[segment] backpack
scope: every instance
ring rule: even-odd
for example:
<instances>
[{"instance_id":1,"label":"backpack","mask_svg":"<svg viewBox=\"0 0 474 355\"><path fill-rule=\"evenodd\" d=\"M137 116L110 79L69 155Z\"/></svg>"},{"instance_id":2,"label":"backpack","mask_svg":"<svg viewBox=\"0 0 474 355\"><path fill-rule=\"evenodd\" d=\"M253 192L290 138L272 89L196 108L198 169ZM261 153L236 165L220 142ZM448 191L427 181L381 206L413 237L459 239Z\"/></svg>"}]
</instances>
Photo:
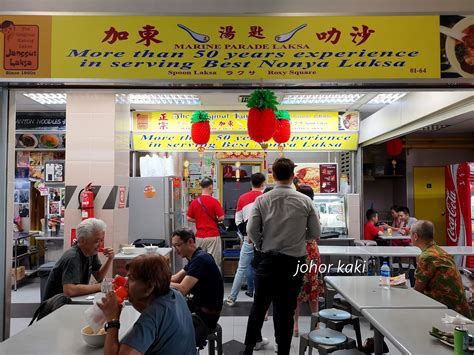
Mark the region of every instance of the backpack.
<instances>
[{"instance_id":1,"label":"backpack","mask_svg":"<svg viewBox=\"0 0 474 355\"><path fill-rule=\"evenodd\" d=\"M60 293L42 302L38 308L35 312L31 321L28 326L32 325L36 321L40 320L54 311L66 304L70 304L72 302L71 298L62 293Z\"/></svg>"}]
</instances>

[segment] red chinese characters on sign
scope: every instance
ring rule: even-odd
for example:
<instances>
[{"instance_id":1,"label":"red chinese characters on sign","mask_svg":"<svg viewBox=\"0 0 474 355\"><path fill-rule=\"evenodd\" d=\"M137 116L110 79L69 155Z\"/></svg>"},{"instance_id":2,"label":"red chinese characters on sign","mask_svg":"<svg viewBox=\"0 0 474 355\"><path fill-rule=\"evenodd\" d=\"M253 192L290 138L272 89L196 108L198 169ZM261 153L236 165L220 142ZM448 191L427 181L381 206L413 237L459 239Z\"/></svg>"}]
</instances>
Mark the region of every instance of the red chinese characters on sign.
<instances>
[{"instance_id":1,"label":"red chinese characters on sign","mask_svg":"<svg viewBox=\"0 0 474 355\"><path fill-rule=\"evenodd\" d=\"M339 40L341 35L341 31L340 31L334 27L332 27L332 29L328 31L324 32L316 33L318 40L325 40L325 42L330 42L333 44L337 44Z\"/></svg>"},{"instance_id":2,"label":"red chinese characters on sign","mask_svg":"<svg viewBox=\"0 0 474 355\"><path fill-rule=\"evenodd\" d=\"M264 39L265 37L263 34L263 28L260 26L251 26L250 29L248 36L248 37L252 37L260 39Z\"/></svg>"},{"instance_id":3,"label":"red chinese characters on sign","mask_svg":"<svg viewBox=\"0 0 474 355\"><path fill-rule=\"evenodd\" d=\"M119 197L118 208L120 209L125 208L126 204L126 187L124 186L119 186Z\"/></svg>"},{"instance_id":4,"label":"red chinese characters on sign","mask_svg":"<svg viewBox=\"0 0 474 355\"><path fill-rule=\"evenodd\" d=\"M130 34L126 31L117 31L112 25L108 30L103 32L106 34L106 35L102 41L111 44L115 43L118 39L120 41L123 40L127 40L129 35Z\"/></svg>"},{"instance_id":5,"label":"red chinese characters on sign","mask_svg":"<svg viewBox=\"0 0 474 355\"><path fill-rule=\"evenodd\" d=\"M168 120L166 116L166 113L162 113L159 118L158 123L158 128L161 130L167 130L168 126Z\"/></svg>"},{"instance_id":6,"label":"red chinese characters on sign","mask_svg":"<svg viewBox=\"0 0 474 355\"><path fill-rule=\"evenodd\" d=\"M376 31L371 29L366 25L362 25L361 31L358 26L352 26L353 32L349 33L352 37L352 42L356 44L357 46L362 44L367 41L370 36ZM332 44L337 44L341 37L342 32L333 26L330 30L322 32L317 32L316 35L317 39L321 41L328 42Z\"/></svg>"},{"instance_id":7,"label":"red chinese characters on sign","mask_svg":"<svg viewBox=\"0 0 474 355\"><path fill-rule=\"evenodd\" d=\"M375 33L375 30L371 29L366 25L362 25L362 30L359 30L359 27L355 26L351 26L354 31L349 34L353 37L352 42L357 44L355 45L359 45L367 41L367 40L371 35L371 34Z\"/></svg>"},{"instance_id":8,"label":"red chinese characters on sign","mask_svg":"<svg viewBox=\"0 0 474 355\"><path fill-rule=\"evenodd\" d=\"M144 45L148 47L149 45L150 47L151 42L157 43L161 43L162 41L154 37L156 37L159 33L158 29L157 31L155 27L155 26L150 25L146 25L142 27L144 31L139 31L139 34L141 38L142 39L138 41L135 43L140 43L144 42Z\"/></svg>"},{"instance_id":9,"label":"red chinese characters on sign","mask_svg":"<svg viewBox=\"0 0 474 355\"><path fill-rule=\"evenodd\" d=\"M220 29L219 34L220 32L220 36L221 40L223 38L230 40L234 39L236 32L233 27L234 26L221 26Z\"/></svg>"}]
</instances>

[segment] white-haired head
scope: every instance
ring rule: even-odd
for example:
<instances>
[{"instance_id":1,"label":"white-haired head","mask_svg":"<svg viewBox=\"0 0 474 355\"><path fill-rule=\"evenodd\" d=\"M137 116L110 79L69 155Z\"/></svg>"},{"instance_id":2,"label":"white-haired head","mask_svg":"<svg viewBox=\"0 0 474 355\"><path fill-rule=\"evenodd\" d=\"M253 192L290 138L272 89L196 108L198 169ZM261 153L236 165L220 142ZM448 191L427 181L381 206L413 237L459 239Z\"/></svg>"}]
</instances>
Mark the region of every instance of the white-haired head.
<instances>
[{"instance_id":1,"label":"white-haired head","mask_svg":"<svg viewBox=\"0 0 474 355\"><path fill-rule=\"evenodd\" d=\"M83 239L85 240L91 238L96 235L100 233L105 232L106 228L106 224L102 220L94 218L90 218L83 221L77 226L76 233L77 240L79 241Z\"/></svg>"}]
</instances>

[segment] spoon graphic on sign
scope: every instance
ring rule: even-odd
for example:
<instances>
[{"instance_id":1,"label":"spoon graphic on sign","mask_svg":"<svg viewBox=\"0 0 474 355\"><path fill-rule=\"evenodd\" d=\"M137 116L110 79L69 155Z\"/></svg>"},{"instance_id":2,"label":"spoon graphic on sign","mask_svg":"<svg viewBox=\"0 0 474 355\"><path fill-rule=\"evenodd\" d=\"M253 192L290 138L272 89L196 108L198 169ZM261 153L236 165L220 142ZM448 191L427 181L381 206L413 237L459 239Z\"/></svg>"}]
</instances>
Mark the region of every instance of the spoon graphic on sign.
<instances>
[{"instance_id":1,"label":"spoon graphic on sign","mask_svg":"<svg viewBox=\"0 0 474 355\"><path fill-rule=\"evenodd\" d=\"M178 27L186 31L192 38L198 42L203 43L205 43L209 41L210 39L211 38L207 35L200 34L193 31L185 26L181 24L177 24Z\"/></svg>"},{"instance_id":2,"label":"spoon graphic on sign","mask_svg":"<svg viewBox=\"0 0 474 355\"><path fill-rule=\"evenodd\" d=\"M275 36L275 41L282 43L285 42L289 41L296 33L307 26L307 24L302 24L293 30L287 33L282 34L278 35Z\"/></svg>"}]
</instances>

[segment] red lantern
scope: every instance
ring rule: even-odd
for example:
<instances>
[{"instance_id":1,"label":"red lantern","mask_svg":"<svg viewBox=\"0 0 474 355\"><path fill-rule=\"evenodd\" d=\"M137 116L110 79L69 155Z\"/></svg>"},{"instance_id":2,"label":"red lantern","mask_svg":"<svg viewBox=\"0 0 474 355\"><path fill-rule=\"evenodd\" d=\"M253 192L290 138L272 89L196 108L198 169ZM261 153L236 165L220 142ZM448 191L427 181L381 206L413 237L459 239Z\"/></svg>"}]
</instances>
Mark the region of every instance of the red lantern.
<instances>
[{"instance_id":1,"label":"red lantern","mask_svg":"<svg viewBox=\"0 0 474 355\"><path fill-rule=\"evenodd\" d=\"M207 144L210 138L210 127L209 118L207 113L202 111L197 111L193 113L191 121L192 126L191 127L191 137L193 142L198 145L203 145Z\"/></svg>"},{"instance_id":2,"label":"red lantern","mask_svg":"<svg viewBox=\"0 0 474 355\"><path fill-rule=\"evenodd\" d=\"M400 155L402 152L403 146L402 141L400 138L396 138L386 142L386 148L387 154L394 157Z\"/></svg>"},{"instance_id":3,"label":"red lantern","mask_svg":"<svg viewBox=\"0 0 474 355\"><path fill-rule=\"evenodd\" d=\"M276 115L277 121L276 129L273 138L275 142L281 144L286 143L289 139L291 135L291 131L290 116L288 112L286 111L278 111Z\"/></svg>"},{"instance_id":4,"label":"red lantern","mask_svg":"<svg viewBox=\"0 0 474 355\"><path fill-rule=\"evenodd\" d=\"M276 119L275 115L276 107L278 103L275 94L270 90L264 90L261 89L253 91L246 106L250 108L248 116L248 133L250 138L255 141L262 144L272 138L276 128Z\"/></svg>"}]
</instances>

